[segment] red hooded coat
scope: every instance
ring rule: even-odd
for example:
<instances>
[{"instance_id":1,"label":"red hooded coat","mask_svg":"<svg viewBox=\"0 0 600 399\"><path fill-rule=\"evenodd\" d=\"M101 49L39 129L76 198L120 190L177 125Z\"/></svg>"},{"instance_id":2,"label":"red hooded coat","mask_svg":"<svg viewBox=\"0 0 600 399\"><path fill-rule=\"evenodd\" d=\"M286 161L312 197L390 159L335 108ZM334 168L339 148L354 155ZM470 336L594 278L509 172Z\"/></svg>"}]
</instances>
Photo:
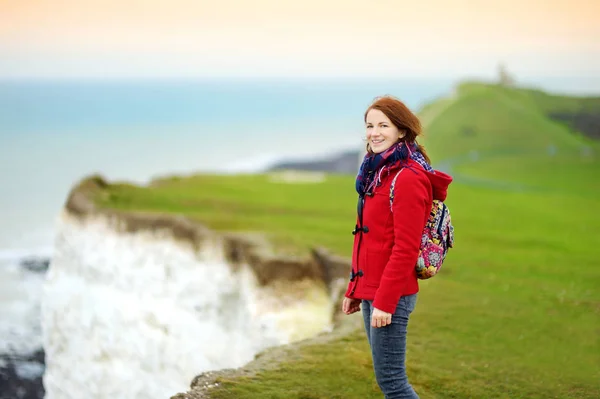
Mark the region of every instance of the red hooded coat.
<instances>
[{"instance_id":1,"label":"red hooded coat","mask_svg":"<svg viewBox=\"0 0 600 399\"><path fill-rule=\"evenodd\" d=\"M374 300L373 307L393 314L401 296L415 294L419 289L415 266L418 257L422 233L432 206L433 199L445 201L448 186L452 180L451 176L439 171L432 173L427 171L415 161L409 160L404 165L404 169L397 178L394 191L393 212L391 212L389 196L392 180L400 169L400 165L393 166L381 176L381 184L375 187L372 194L366 195L364 200L362 221L357 216L352 261L352 274L346 293L346 297L359 299Z\"/></svg>"}]
</instances>

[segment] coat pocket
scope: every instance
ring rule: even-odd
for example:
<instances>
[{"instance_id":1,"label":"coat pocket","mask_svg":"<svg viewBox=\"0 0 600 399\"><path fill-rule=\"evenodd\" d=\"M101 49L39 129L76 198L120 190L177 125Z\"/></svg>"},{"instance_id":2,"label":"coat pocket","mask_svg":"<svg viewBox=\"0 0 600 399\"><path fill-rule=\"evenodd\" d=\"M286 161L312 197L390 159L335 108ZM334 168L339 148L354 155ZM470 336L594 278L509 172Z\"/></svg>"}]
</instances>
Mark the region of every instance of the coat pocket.
<instances>
[{"instance_id":1,"label":"coat pocket","mask_svg":"<svg viewBox=\"0 0 600 399\"><path fill-rule=\"evenodd\" d=\"M367 254L365 276L365 284L369 286L374 286L378 287L385 267L391 255L391 250L387 249L378 249L380 250L368 249Z\"/></svg>"}]
</instances>

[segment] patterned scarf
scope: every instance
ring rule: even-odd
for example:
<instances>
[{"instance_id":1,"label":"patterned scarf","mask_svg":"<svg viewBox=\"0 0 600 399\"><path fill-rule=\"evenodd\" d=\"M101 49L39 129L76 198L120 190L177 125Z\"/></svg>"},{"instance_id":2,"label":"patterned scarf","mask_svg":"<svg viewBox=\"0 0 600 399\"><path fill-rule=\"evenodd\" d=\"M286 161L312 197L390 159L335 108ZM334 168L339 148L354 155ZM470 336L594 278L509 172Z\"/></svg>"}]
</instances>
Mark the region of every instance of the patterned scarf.
<instances>
[{"instance_id":1,"label":"patterned scarf","mask_svg":"<svg viewBox=\"0 0 600 399\"><path fill-rule=\"evenodd\" d=\"M360 167L356 180L356 190L362 199L366 193L370 192L375 185L379 186L381 183L381 176L384 171L389 171L389 168L393 166L398 162L404 162L409 158L417 162L427 171L433 172L433 168L429 165L422 154L418 150L418 145L414 142L409 144L404 142L400 142L379 154L366 154Z\"/></svg>"}]
</instances>

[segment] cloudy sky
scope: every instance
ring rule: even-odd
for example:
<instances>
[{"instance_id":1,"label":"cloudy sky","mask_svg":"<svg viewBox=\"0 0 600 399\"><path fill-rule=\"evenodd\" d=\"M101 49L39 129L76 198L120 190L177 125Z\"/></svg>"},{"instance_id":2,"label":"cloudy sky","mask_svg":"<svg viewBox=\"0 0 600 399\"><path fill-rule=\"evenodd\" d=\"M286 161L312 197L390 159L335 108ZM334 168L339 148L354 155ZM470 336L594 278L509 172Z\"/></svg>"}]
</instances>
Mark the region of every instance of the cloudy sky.
<instances>
[{"instance_id":1,"label":"cloudy sky","mask_svg":"<svg viewBox=\"0 0 600 399\"><path fill-rule=\"evenodd\" d=\"M461 77L468 75L491 76L500 60L519 76L600 76L600 25L596 22L600 11L600 0L296 0L0 0L0 78L21 77L188 77L225 76L337 76Z\"/></svg>"}]
</instances>

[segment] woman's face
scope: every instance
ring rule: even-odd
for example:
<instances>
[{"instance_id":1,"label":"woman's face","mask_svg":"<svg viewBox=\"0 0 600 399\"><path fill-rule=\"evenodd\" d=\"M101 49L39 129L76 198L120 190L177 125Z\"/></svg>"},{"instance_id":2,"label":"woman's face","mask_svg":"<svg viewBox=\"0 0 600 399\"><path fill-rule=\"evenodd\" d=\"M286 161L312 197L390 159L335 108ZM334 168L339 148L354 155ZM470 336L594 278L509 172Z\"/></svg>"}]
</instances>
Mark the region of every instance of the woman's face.
<instances>
[{"instance_id":1,"label":"woman's face","mask_svg":"<svg viewBox=\"0 0 600 399\"><path fill-rule=\"evenodd\" d=\"M401 134L397 127L393 125L387 116L381 111L376 109L372 109L368 111L366 119L366 137L371 151L375 153L380 153L386 150L396 143L401 136Z\"/></svg>"}]
</instances>

